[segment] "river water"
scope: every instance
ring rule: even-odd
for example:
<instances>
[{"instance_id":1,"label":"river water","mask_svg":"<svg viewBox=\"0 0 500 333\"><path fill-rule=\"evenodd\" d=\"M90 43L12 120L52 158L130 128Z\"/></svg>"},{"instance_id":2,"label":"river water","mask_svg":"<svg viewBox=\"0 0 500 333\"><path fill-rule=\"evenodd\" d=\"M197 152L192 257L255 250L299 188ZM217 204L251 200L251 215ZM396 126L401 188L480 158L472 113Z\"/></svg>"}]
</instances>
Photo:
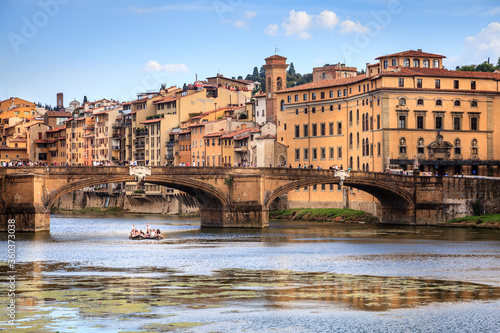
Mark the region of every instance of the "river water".
<instances>
[{"instance_id":1,"label":"river water","mask_svg":"<svg viewBox=\"0 0 500 333\"><path fill-rule=\"evenodd\" d=\"M153 216L102 216L52 215L50 232L16 235L16 318L14 324L7 324L9 282L4 278L0 285L0 330L20 332L272 332L500 332L500 231L468 229L295 222L291 221L271 222L269 229L200 229L199 220ZM145 230L146 224L161 229L166 238L160 241L127 239L132 225ZM3 277L10 270L7 265L7 233L0 236Z\"/></svg>"}]
</instances>

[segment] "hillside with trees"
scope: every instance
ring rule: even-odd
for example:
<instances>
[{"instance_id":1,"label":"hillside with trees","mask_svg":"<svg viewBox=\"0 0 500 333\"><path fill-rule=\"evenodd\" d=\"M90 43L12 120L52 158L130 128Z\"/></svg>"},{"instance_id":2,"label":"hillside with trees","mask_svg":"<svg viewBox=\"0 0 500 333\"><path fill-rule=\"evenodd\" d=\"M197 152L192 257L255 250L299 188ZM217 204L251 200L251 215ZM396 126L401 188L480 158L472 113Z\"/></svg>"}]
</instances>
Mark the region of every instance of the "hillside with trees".
<instances>
[{"instance_id":1,"label":"hillside with trees","mask_svg":"<svg viewBox=\"0 0 500 333\"><path fill-rule=\"evenodd\" d=\"M478 65L469 65L457 66L456 69L458 71L465 71L486 72L493 72L496 70L500 70L500 58L499 58L496 65L492 64L488 61L484 61L484 62Z\"/></svg>"}]
</instances>

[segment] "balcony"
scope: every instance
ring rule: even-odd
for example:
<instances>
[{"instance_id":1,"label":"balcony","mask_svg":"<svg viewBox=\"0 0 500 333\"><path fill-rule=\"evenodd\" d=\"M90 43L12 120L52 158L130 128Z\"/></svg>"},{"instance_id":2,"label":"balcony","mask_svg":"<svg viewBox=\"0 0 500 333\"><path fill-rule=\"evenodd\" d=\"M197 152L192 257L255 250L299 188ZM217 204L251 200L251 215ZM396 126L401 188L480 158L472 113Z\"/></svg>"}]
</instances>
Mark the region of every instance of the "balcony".
<instances>
[{"instance_id":1,"label":"balcony","mask_svg":"<svg viewBox=\"0 0 500 333\"><path fill-rule=\"evenodd\" d=\"M124 125L124 127L132 127L132 122L125 122Z\"/></svg>"},{"instance_id":2,"label":"balcony","mask_svg":"<svg viewBox=\"0 0 500 333\"><path fill-rule=\"evenodd\" d=\"M139 131L141 132L136 132L136 137L144 137L149 136L149 132L147 131Z\"/></svg>"},{"instance_id":3,"label":"balcony","mask_svg":"<svg viewBox=\"0 0 500 333\"><path fill-rule=\"evenodd\" d=\"M244 153L248 152L248 148L247 146L243 146L241 147L235 147L234 150L235 152L239 152Z\"/></svg>"},{"instance_id":4,"label":"balcony","mask_svg":"<svg viewBox=\"0 0 500 333\"><path fill-rule=\"evenodd\" d=\"M135 156L135 160L140 161L144 161L145 160L145 156Z\"/></svg>"},{"instance_id":5,"label":"balcony","mask_svg":"<svg viewBox=\"0 0 500 333\"><path fill-rule=\"evenodd\" d=\"M116 133L115 131L112 135L112 137L118 139L122 138L122 134L120 133Z\"/></svg>"},{"instance_id":6,"label":"balcony","mask_svg":"<svg viewBox=\"0 0 500 333\"><path fill-rule=\"evenodd\" d=\"M139 144L135 144L134 147L137 149L143 149L145 148L145 144L143 143L137 143Z\"/></svg>"},{"instance_id":7,"label":"balcony","mask_svg":"<svg viewBox=\"0 0 500 333\"><path fill-rule=\"evenodd\" d=\"M113 145L112 148L112 150L120 150L120 146Z\"/></svg>"},{"instance_id":8,"label":"balcony","mask_svg":"<svg viewBox=\"0 0 500 333\"><path fill-rule=\"evenodd\" d=\"M83 124L83 129L86 130L93 130L95 128L93 124L91 125L89 125L85 124L84 126Z\"/></svg>"},{"instance_id":9,"label":"balcony","mask_svg":"<svg viewBox=\"0 0 500 333\"><path fill-rule=\"evenodd\" d=\"M115 129L119 129L123 127L123 124L120 122L116 122L112 124L112 128Z\"/></svg>"},{"instance_id":10,"label":"balcony","mask_svg":"<svg viewBox=\"0 0 500 333\"><path fill-rule=\"evenodd\" d=\"M107 123L103 121L104 122L98 122L96 123L97 127L103 127L107 125Z\"/></svg>"}]
</instances>

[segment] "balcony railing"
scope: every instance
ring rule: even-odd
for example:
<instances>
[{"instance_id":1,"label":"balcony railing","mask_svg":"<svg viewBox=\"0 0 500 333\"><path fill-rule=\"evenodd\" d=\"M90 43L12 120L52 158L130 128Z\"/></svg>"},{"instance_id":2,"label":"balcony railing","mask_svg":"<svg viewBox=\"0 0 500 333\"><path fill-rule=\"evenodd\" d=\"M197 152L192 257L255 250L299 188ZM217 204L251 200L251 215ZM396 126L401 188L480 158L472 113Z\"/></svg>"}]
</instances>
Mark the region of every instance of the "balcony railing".
<instances>
[{"instance_id":1,"label":"balcony railing","mask_svg":"<svg viewBox=\"0 0 500 333\"><path fill-rule=\"evenodd\" d=\"M138 161L144 161L145 160L145 156L137 156L134 158Z\"/></svg>"},{"instance_id":2,"label":"balcony railing","mask_svg":"<svg viewBox=\"0 0 500 333\"><path fill-rule=\"evenodd\" d=\"M147 131L139 131L141 132L136 132L136 137L142 137L149 136L149 132Z\"/></svg>"}]
</instances>

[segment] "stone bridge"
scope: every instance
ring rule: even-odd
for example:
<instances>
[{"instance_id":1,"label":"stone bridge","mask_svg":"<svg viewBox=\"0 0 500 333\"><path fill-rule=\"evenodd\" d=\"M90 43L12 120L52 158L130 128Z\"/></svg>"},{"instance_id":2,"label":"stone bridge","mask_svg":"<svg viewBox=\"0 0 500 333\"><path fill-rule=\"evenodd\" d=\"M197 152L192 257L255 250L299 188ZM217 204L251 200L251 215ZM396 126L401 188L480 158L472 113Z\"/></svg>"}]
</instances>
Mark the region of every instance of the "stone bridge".
<instances>
[{"instance_id":1,"label":"stone bridge","mask_svg":"<svg viewBox=\"0 0 500 333\"><path fill-rule=\"evenodd\" d=\"M492 200L500 198L500 180L450 177L418 177L366 172L351 172L349 177L342 180L331 170L275 168L183 167L151 167L146 169L123 167L38 167L34 168L0 168L0 230L7 230L8 220L14 218L17 231L29 231L50 230L50 206L63 194L87 187L106 183L133 182L145 176L145 182L178 189L191 195L199 205L201 217L201 225L207 227L247 227L262 228L268 226L268 213L270 204L278 197L300 187L325 184L341 184L370 193L378 200L377 215L383 223L391 223L424 225L430 222L441 222L457 217L471 215L473 203L479 200Z\"/></svg>"}]
</instances>

